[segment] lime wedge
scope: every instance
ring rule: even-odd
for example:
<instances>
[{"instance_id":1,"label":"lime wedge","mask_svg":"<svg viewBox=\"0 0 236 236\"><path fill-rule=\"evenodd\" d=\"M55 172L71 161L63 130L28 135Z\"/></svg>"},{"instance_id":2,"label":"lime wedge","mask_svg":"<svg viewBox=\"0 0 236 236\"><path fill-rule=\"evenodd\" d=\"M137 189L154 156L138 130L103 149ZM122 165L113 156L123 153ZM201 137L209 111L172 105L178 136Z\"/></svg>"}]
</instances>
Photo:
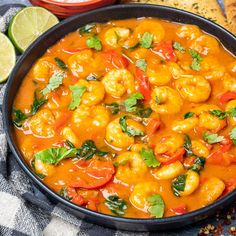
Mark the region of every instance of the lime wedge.
<instances>
[{"instance_id":1,"label":"lime wedge","mask_svg":"<svg viewBox=\"0 0 236 236\"><path fill-rule=\"evenodd\" d=\"M0 83L4 82L8 77L12 70L15 64L16 58L15 50L13 45L9 39L4 34L0 33Z\"/></svg>"},{"instance_id":2,"label":"lime wedge","mask_svg":"<svg viewBox=\"0 0 236 236\"><path fill-rule=\"evenodd\" d=\"M29 45L37 38L42 34L55 25L59 22L58 18L47 10L43 8L39 7L27 7L17 13L17 15L13 18L8 30L8 34L10 38L15 46L20 52L24 52Z\"/></svg>"}]
</instances>

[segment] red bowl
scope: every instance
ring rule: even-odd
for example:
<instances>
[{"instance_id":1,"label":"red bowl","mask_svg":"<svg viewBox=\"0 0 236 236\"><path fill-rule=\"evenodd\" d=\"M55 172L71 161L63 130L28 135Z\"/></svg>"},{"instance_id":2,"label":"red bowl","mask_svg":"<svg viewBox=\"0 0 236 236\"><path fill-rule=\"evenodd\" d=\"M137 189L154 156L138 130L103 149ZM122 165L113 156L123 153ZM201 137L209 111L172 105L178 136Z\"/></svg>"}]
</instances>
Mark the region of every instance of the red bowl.
<instances>
[{"instance_id":1,"label":"red bowl","mask_svg":"<svg viewBox=\"0 0 236 236\"><path fill-rule=\"evenodd\" d=\"M117 0L85 0L82 2L76 2L71 3L67 2L59 2L55 0L30 0L30 2L34 5L40 6L45 8L47 9L56 15L60 18L65 18L74 15L78 13L84 12L97 8L109 5L112 5Z\"/></svg>"}]
</instances>

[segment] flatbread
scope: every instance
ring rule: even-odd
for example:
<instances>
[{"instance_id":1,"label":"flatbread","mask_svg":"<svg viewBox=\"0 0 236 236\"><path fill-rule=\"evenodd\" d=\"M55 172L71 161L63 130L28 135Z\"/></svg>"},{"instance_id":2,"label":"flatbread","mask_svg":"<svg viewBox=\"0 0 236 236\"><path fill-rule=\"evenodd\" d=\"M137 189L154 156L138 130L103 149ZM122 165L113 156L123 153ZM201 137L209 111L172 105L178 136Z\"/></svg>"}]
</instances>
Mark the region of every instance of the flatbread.
<instances>
[{"instance_id":1,"label":"flatbread","mask_svg":"<svg viewBox=\"0 0 236 236\"><path fill-rule=\"evenodd\" d=\"M219 24L229 30L229 26L225 17L217 1L215 0L163 0L122 0L123 3L140 3L155 4L173 7L181 9L195 13L213 21ZM230 0L235 2L236 2L236 0Z\"/></svg>"},{"instance_id":2,"label":"flatbread","mask_svg":"<svg viewBox=\"0 0 236 236\"><path fill-rule=\"evenodd\" d=\"M225 2L225 8L228 22L231 32L235 34L236 36L236 0L227 0L223 1Z\"/></svg>"}]
</instances>

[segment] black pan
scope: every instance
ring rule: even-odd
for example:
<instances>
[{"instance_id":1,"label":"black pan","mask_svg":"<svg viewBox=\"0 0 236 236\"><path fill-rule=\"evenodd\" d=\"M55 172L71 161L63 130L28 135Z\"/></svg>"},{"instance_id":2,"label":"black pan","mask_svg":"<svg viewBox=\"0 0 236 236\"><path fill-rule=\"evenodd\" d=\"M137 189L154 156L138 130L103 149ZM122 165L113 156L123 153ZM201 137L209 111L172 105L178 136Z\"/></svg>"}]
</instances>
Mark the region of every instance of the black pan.
<instances>
[{"instance_id":1,"label":"black pan","mask_svg":"<svg viewBox=\"0 0 236 236\"><path fill-rule=\"evenodd\" d=\"M34 174L26 163L16 143L11 115L13 101L19 87L23 79L36 60L43 55L46 50L67 34L78 29L80 27L92 22L104 22L116 19L123 19L139 17L155 17L171 21L188 24L193 24L197 25L206 32L217 37L222 43L232 54L236 54L236 37L220 26L206 19L191 13L172 8L160 6L135 4L133 5L120 5L103 8L86 13L80 14L63 21L37 39L26 51L20 59L14 69L9 79L7 86L3 104L3 114L4 126L9 145L15 157L22 168L33 182L48 196L56 202L60 202L62 206L75 215L88 221L104 226L126 230L139 231L168 230L190 224L203 219L213 214L218 210L223 208L236 199L236 190L212 204L208 206L192 212L179 216L170 217L159 219L150 219L124 218L98 213L76 205L64 199L44 185L38 177Z\"/></svg>"}]
</instances>

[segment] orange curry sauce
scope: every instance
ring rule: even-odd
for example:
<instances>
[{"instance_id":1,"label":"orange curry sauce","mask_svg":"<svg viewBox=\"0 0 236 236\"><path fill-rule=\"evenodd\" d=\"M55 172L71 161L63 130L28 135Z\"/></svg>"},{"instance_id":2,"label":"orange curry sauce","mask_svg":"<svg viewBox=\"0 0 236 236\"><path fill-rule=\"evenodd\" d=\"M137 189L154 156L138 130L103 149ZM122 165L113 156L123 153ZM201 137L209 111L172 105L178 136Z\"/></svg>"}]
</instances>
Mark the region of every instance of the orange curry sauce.
<instances>
[{"instance_id":1,"label":"orange curry sauce","mask_svg":"<svg viewBox=\"0 0 236 236\"><path fill-rule=\"evenodd\" d=\"M202 31L197 26L183 25L149 18L109 21L105 24L88 25L75 32L71 33L51 47L35 64L24 79L15 99L13 117L18 144L25 159L46 185L74 203L102 213L138 218L161 217L183 214L210 204L236 187L236 127L236 59L224 49L218 40Z\"/></svg>"}]
</instances>

